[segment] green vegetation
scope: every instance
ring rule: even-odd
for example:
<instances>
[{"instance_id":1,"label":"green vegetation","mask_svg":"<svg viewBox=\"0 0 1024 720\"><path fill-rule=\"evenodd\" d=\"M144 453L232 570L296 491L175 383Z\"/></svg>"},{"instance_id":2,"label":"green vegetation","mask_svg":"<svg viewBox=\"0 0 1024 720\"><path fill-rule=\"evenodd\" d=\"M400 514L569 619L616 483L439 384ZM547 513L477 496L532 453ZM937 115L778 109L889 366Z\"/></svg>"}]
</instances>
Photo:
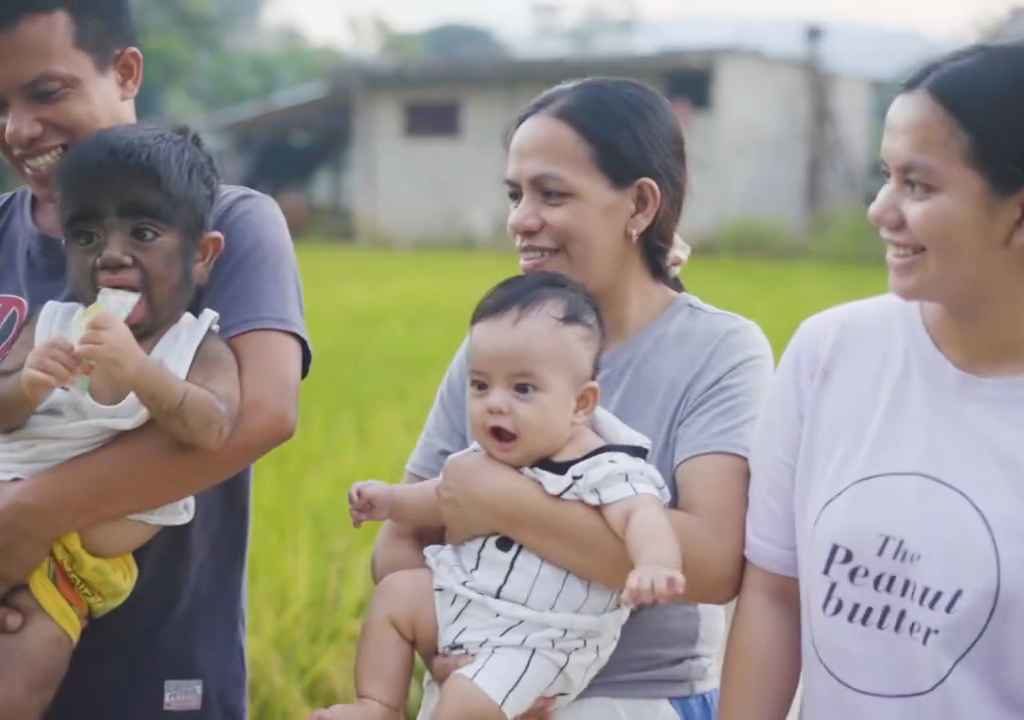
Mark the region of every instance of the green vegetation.
<instances>
[{"instance_id":1,"label":"green vegetation","mask_svg":"<svg viewBox=\"0 0 1024 720\"><path fill-rule=\"evenodd\" d=\"M374 529L352 530L347 518L345 495L350 482L371 477L398 480L442 375L463 334L472 307L486 288L517 270L513 257L506 253L443 251L401 252L317 244L299 246L308 320L315 353L313 372L303 386L300 429L295 439L258 465L250 578L249 654L251 669L252 717L267 720L303 718L312 707L351 698L352 665L360 618L371 589L368 567ZM800 321L813 312L839 302L884 291L885 281L881 266L827 264L819 262L697 257L684 275L691 290L713 304L747 315L761 324L778 354Z\"/></svg>"},{"instance_id":2,"label":"green vegetation","mask_svg":"<svg viewBox=\"0 0 1024 720\"><path fill-rule=\"evenodd\" d=\"M698 243L698 251L705 254L754 257L795 258L811 258L827 262L880 264L883 257L883 248L876 231L869 223L863 208L852 208L848 210L832 212L817 219L806 235L801 236L788 229L782 221L748 218L725 223Z\"/></svg>"},{"instance_id":3,"label":"green vegetation","mask_svg":"<svg viewBox=\"0 0 1024 720\"><path fill-rule=\"evenodd\" d=\"M180 120L200 117L213 110L257 98L313 80L326 79L342 62L342 55L336 50L311 44L305 37L293 30L264 28L258 20L265 0L188 0L184 2L135 2L134 8L145 59L145 82L137 102L140 116L153 121Z\"/></svg>"}]
</instances>

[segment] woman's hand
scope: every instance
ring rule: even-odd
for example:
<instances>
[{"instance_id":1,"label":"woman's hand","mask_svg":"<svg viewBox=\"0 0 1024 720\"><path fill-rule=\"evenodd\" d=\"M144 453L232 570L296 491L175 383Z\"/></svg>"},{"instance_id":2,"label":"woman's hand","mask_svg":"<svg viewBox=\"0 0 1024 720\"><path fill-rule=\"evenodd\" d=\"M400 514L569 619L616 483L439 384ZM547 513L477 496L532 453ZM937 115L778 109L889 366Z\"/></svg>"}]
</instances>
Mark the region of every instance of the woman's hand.
<instances>
[{"instance_id":1,"label":"woman's hand","mask_svg":"<svg viewBox=\"0 0 1024 720\"><path fill-rule=\"evenodd\" d=\"M439 502L447 533L447 542L457 544L476 537L502 531L499 525L497 510L503 507L503 503L514 502L518 493L527 492L534 486L516 471L494 460L481 451L468 451L451 456L443 468L438 493Z\"/></svg>"}]
</instances>

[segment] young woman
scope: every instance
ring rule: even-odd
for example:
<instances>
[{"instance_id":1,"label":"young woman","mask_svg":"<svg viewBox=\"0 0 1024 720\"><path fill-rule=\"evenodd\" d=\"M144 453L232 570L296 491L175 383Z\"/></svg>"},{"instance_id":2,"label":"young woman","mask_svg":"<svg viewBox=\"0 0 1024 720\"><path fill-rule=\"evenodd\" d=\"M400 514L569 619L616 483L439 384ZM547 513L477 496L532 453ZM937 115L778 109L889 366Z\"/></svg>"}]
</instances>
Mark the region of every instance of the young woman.
<instances>
[{"instance_id":1,"label":"young woman","mask_svg":"<svg viewBox=\"0 0 1024 720\"><path fill-rule=\"evenodd\" d=\"M887 179L867 213L886 245L891 294L833 308L804 322L785 353L763 415L753 456L746 552L748 561L725 663L722 718L783 719L803 670L803 718L836 720L950 717L1008 718L1024 716L1024 689L1017 675L1024 661L1019 608L1024 599L1024 540L1019 519L1024 508L1024 453L1019 438L1024 402L1024 132L1024 44L970 47L916 72L889 108L880 151Z\"/></svg>"},{"instance_id":2,"label":"young woman","mask_svg":"<svg viewBox=\"0 0 1024 720\"><path fill-rule=\"evenodd\" d=\"M679 124L666 99L645 85L631 80L595 78L559 85L538 96L513 123L508 145L506 184L510 201L508 230L519 252L521 271L554 270L581 282L596 298L607 327L607 345L598 377L605 407L654 442L649 459L670 482L673 527L682 550L689 603L643 609L633 614L611 659L580 700L558 712L558 718L714 718L718 681L713 660L723 641L723 604L736 594L740 579L748 473L747 458L755 417L772 371L772 354L763 333L752 322L717 309L682 291L669 259L686 187L685 147ZM444 475L440 493L448 542L491 533L507 536L583 578L620 588L630 569L625 549L595 510L552 498L508 468L478 453L445 459L468 446L466 347L461 348L447 372L421 438L406 468L409 481ZM395 525L385 525L378 540L375 569L378 578L398 569L422 565L422 545L435 539L401 532Z\"/></svg>"}]
</instances>

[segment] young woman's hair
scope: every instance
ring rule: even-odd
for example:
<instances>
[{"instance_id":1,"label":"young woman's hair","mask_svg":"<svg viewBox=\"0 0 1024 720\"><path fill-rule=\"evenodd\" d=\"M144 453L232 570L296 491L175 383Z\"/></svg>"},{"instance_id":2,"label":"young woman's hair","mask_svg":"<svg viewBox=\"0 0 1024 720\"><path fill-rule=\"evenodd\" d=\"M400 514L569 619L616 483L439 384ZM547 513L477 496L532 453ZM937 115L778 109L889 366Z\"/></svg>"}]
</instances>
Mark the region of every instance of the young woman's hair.
<instances>
[{"instance_id":1,"label":"young woman's hair","mask_svg":"<svg viewBox=\"0 0 1024 720\"><path fill-rule=\"evenodd\" d=\"M591 337L594 354L593 376L596 377L599 357L604 344L605 331L601 314L596 301L583 285L560 273L537 271L508 278L490 289L478 303L471 316L470 327L484 321L514 313L517 318L530 313L542 310L563 325L580 327ZM557 314L552 314L553 308L557 308Z\"/></svg>"},{"instance_id":2,"label":"young woman's hair","mask_svg":"<svg viewBox=\"0 0 1024 720\"><path fill-rule=\"evenodd\" d=\"M219 189L219 176L214 161L195 132L185 127L172 130L143 125L120 125L100 131L72 147L58 167L57 183L62 221L75 212L76 206L97 192L117 192L119 188L145 187L154 189L154 205L146 210L160 215L159 219L180 230L185 238L196 243L209 226L210 214Z\"/></svg>"},{"instance_id":3,"label":"young woman's hair","mask_svg":"<svg viewBox=\"0 0 1024 720\"><path fill-rule=\"evenodd\" d=\"M136 32L130 0L1 0L0 5L0 33L14 29L21 21L32 15L65 11L73 22L75 46L90 56L98 69L107 70L113 62L117 51L137 45Z\"/></svg>"},{"instance_id":4,"label":"young woman's hair","mask_svg":"<svg viewBox=\"0 0 1024 720\"><path fill-rule=\"evenodd\" d=\"M981 44L959 49L925 66L913 74L902 86L903 92L925 91L958 123L968 140L970 160L995 191L1005 196L1024 188L1024 130L1021 123L1024 118L1024 42L1000 44Z\"/></svg>"},{"instance_id":5,"label":"young woman's hair","mask_svg":"<svg viewBox=\"0 0 1024 720\"><path fill-rule=\"evenodd\" d=\"M547 90L530 102L514 121L506 137L506 147L516 131L528 118L541 114L555 118L567 124L590 146L596 165L616 188L625 188L641 178L649 178L657 184L661 193L661 204L653 221L640 237L645 260L653 277L680 291L683 285L668 267L668 257L683 207L687 176L685 144L679 120L665 97L647 85L632 79L595 77L563 83Z\"/></svg>"}]
</instances>

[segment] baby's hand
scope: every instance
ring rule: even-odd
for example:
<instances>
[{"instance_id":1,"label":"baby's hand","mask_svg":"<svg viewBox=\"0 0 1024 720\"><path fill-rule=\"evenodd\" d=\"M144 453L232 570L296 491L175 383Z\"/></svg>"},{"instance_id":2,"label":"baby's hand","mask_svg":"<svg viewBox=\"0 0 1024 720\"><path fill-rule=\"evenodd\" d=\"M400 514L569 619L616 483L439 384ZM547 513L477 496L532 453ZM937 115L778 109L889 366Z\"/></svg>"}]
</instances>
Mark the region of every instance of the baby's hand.
<instances>
[{"instance_id":1,"label":"baby's hand","mask_svg":"<svg viewBox=\"0 0 1024 720\"><path fill-rule=\"evenodd\" d=\"M626 584L621 594L622 604L633 607L682 601L685 590L685 579L681 571L654 565L639 565L632 570L627 579Z\"/></svg>"},{"instance_id":2,"label":"baby's hand","mask_svg":"<svg viewBox=\"0 0 1024 720\"><path fill-rule=\"evenodd\" d=\"M67 386L80 368L81 361L70 342L63 338L56 337L34 347L26 359L20 377L21 388L27 398L37 407L54 390L59 387Z\"/></svg>"},{"instance_id":3,"label":"baby's hand","mask_svg":"<svg viewBox=\"0 0 1024 720\"><path fill-rule=\"evenodd\" d=\"M348 495L350 516L354 527L359 528L365 521L381 521L389 519L394 490L392 486L384 482L369 480L354 484L350 489Z\"/></svg>"},{"instance_id":4,"label":"baby's hand","mask_svg":"<svg viewBox=\"0 0 1024 720\"><path fill-rule=\"evenodd\" d=\"M125 322L109 311L101 310L90 319L76 349L79 355L91 366L100 366L122 384L132 389L136 387L139 372L147 357Z\"/></svg>"}]
</instances>

